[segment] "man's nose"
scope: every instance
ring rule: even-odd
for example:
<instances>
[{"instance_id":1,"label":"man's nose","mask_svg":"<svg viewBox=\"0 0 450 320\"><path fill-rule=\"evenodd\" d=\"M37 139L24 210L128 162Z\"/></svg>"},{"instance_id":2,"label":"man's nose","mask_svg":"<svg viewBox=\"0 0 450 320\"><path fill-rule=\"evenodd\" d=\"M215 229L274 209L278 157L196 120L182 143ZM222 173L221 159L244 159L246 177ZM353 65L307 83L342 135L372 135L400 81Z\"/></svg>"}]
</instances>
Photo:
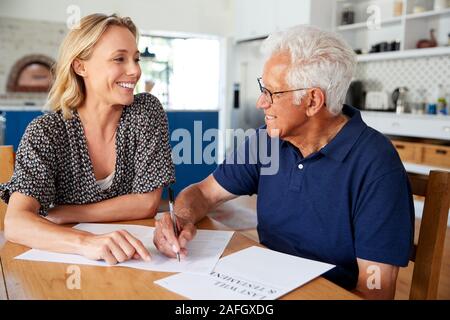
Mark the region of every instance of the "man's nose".
<instances>
[{"instance_id":1,"label":"man's nose","mask_svg":"<svg viewBox=\"0 0 450 320\"><path fill-rule=\"evenodd\" d=\"M270 107L270 103L268 102L266 97L262 94L261 93L256 103L256 107L259 109L266 109Z\"/></svg>"}]
</instances>

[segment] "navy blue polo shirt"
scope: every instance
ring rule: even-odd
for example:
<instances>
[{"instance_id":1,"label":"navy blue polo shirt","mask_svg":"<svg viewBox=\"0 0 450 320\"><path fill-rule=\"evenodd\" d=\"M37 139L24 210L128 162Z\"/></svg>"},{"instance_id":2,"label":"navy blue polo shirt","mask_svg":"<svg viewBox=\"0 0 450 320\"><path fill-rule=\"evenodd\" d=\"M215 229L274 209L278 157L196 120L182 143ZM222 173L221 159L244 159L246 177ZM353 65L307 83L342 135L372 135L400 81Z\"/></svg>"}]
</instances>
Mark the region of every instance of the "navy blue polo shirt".
<instances>
[{"instance_id":1,"label":"navy blue polo shirt","mask_svg":"<svg viewBox=\"0 0 450 320\"><path fill-rule=\"evenodd\" d=\"M213 175L217 182L230 193L237 195L247 195L258 194L257 200L258 232L261 243L273 250L337 265L323 276L348 289L355 288L358 277L357 258L399 266L407 266L413 244L414 209L412 196L406 172L394 147L386 137L364 123L358 110L344 104L343 111L350 119L333 139L323 148L305 158L296 147L286 141L278 140L278 147L273 147L274 140L266 135L261 136L262 128L239 147L216 169ZM264 154L271 154L273 162L278 154L278 166L268 161Z\"/></svg>"}]
</instances>

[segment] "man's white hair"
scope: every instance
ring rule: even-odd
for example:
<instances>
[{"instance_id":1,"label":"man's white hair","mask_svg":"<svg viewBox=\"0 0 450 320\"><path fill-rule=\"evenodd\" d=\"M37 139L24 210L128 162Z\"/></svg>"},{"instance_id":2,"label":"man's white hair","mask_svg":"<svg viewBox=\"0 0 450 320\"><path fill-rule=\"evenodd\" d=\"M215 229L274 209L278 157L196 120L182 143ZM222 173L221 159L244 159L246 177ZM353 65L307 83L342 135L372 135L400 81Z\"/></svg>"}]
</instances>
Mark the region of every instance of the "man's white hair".
<instances>
[{"instance_id":1,"label":"man's white hair","mask_svg":"<svg viewBox=\"0 0 450 320\"><path fill-rule=\"evenodd\" d=\"M341 112L347 91L354 73L356 62L355 54L351 48L340 35L332 32L324 31L312 26L305 25L301 25L290 28L285 31L272 34L262 43L262 51L268 58L273 55L282 52L286 52L290 53L291 59L291 64L285 80L290 87L289 89L319 87L325 92L326 102L329 111L335 115ZM299 104L306 91L296 91L294 98L294 103Z\"/></svg>"}]
</instances>

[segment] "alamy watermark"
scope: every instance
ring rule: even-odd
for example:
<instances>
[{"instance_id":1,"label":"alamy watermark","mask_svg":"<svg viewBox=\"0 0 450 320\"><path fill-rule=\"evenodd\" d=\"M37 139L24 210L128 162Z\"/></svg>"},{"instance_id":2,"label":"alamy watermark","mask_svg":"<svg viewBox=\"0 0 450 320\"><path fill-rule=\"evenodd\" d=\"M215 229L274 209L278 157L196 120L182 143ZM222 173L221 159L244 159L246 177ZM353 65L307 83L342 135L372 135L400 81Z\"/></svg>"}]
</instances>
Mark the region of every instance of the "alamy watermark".
<instances>
[{"instance_id":1,"label":"alamy watermark","mask_svg":"<svg viewBox=\"0 0 450 320\"><path fill-rule=\"evenodd\" d=\"M367 274L371 274L370 275L367 279L366 285L369 290L380 289L381 289L381 270L379 266L377 265L371 265L367 267Z\"/></svg>"},{"instance_id":2,"label":"alamy watermark","mask_svg":"<svg viewBox=\"0 0 450 320\"><path fill-rule=\"evenodd\" d=\"M74 4L70 5L66 8L66 12L68 16L66 20L66 24L67 28L71 30L80 28L81 12L81 8L77 5L72 5Z\"/></svg>"},{"instance_id":3,"label":"alamy watermark","mask_svg":"<svg viewBox=\"0 0 450 320\"><path fill-rule=\"evenodd\" d=\"M66 275L68 275L66 279L66 285L67 289L72 290L81 290L81 270L79 266L77 265L69 265L66 270Z\"/></svg>"},{"instance_id":4,"label":"alamy watermark","mask_svg":"<svg viewBox=\"0 0 450 320\"><path fill-rule=\"evenodd\" d=\"M279 131L275 129L271 131L271 137L266 129L228 129L224 130L214 129L208 129L203 131L202 121L194 121L194 127L192 131L182 128L175 129L172 133L170 138L172 143L172 159L175 165L184 164L218 164L218 142L220 137L227 139L231 142L226 159L226 164L260 165L261 169L261 175L273 175L277 173L279 168L279 149L280 141L278 137Z\"/></svg>"}]
</instances>

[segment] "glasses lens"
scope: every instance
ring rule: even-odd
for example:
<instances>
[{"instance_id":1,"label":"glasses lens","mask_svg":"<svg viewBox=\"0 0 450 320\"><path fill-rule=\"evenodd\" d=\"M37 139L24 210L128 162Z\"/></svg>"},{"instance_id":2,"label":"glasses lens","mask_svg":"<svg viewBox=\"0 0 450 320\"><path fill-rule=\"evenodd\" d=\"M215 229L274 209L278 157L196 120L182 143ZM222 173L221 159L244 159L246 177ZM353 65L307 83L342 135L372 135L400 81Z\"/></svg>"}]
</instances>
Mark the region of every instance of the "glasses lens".
<instances>
[{"instance_id":1,"label":"glasses lens","mask_svg":"<svg viewBox=\"0 0 450 320\"><path fill-rule=\"evenodd\" d=\"M265 99L265 100L271 104L272 103L272 99L271 94L269 90L265 88L261 78L257 78L258 82L259 88Z\"/></svg>"},{"instance_id":2,"label":"glasses lens","mask_svg":"<svg viewBox=\"0 0 450 320\"><path fill-rule=\"evenodd\" d=\"M267 102L272 103L272 96L270 92L267 90L269 89L263 88L262 92Z\"/></svg>"}]
</instances>

